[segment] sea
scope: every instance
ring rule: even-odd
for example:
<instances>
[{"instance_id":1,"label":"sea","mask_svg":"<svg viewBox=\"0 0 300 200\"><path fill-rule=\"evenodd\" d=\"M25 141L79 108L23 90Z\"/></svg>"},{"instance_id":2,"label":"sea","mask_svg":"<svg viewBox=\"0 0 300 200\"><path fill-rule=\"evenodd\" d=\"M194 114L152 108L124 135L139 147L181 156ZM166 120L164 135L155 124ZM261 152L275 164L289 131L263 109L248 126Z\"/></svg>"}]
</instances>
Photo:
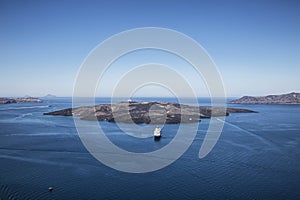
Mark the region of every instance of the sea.
<instances>
[{"instance_id":1,"label":"sea","mask_svg":"<svg viewBox=\"0 0 300 200\"><path fill-rule=\"evenodd\" d=\"M224 126L219 139L209 154L203 158L199 158L199 152L210 123L210 119L202 119L198 127L194 140L181 157L169 165L158 170L145 173L131 173L119 171L104 164L91 155L80 139L72 117L43 115L43 113L71 107L73 98L68 97L62 98L45 98L43 103L24 103L0 105L0 200L29 200L76 199L80 200L105 199L181 199L300 199L300 105L249 105L227 104L228 107L251 109L257 113L233 113L226 117ZM174 138L179 125L173 124L165 124L162 130L163 136L160 140L155 142L152 137L135 137L123 132L116 123L98 122L108 139L120 148L133 152L150 152L166 147ZM177 102L174 98L139 98L138 101L160 101ZM97 98L96 103L109 103L111 99L105 98ZM199 99L200 105L209 105L209 99ZM190 125L185 124L184 130L188 133ZM53 190L49 191L50 186Z\"/></svg>"}]
</instances>

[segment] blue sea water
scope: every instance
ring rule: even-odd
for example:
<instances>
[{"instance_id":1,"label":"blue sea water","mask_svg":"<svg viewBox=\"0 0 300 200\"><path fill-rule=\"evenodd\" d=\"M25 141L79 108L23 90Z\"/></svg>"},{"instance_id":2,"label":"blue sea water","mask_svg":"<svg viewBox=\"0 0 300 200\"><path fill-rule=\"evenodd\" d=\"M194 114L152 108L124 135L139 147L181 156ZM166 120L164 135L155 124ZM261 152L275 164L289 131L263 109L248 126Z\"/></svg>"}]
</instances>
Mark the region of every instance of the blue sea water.
<instances>
[{"instance_id":1,"label":"blue sea water","mask_svg":"<svg viewBox=\"0 0 300 200\"><path fill-rule=\"evenodd\" d=\"M134 174L122 172L109 168L98 161L86 150L78 136L72 117L56 116L46 116L42 113L71 107L72 102L71 98L45 98L43 103L27 103L0 105L0 200L13 199L116 199L280 199L300 199L300 105L228 105L228 107L244 108L254 110L258 113L234 113L227 117L221 136L215 147L205 158L199 159L198 154L209 123L209 119L202 119L194 141L187 151L175 163L157 171L141 174ZM164 125L163 131L164 137L158 142L154 142L152 138L137 138L123 133L115 123L100 122L101 127L112 142L124 149L135 152L149 152L162 148L172 140L179 125ZM168 99L149 98L140 100L176 101L176 99ZM110 99L97 99L97 103L108 103ZM200 99L201 104L209 104L208 99ZM51 192L47 191L50 186L55 189ZM189 126L185 124L185 129L189 132Z\"/></svg>"}]
</instances>

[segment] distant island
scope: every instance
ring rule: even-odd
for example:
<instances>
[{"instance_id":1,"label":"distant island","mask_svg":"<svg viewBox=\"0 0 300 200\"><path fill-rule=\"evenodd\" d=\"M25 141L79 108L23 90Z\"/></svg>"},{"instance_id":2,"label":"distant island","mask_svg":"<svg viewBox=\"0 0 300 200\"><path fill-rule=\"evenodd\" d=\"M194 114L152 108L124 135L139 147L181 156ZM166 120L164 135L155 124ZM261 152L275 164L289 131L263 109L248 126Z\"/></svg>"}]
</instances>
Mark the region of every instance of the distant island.
<instances>
[{"instance_id":1,"label":"distant island","mask_svg":"<svg viewBox=\"0 0 300 200\"><path fill-rule=\"evenodd\" d=\"M3 97L5 98L0 98L0 104L5 104L18 103L22 103L29 102L40 103L44 101L38 98L32 97L25 96L27 97L19 98L9 98Z\"/></svg>"},{"instance_id":2,"label":"distant island","mask_svg":"<svg viewBox=\"0 0 300 200\"><path fill-rule=\"evenodd\" d=\"M291 92L293 93L278 95L259 96L258 97L248 96L243 96L242 98L228 102L231 104L300 104L300 93Z\"/></svg>"},{"instance_id":3,"label":"distant island","mask_svg":"<svg viewBox=\"0 0 300 200\"><path fill-rule=\"evenodd\" d=\"M204 106L196 107L198 106L190 106L176 103L164 102L139 102L131 101L129 102L122 102L115 104L101 104L94 106L87 106L75 108L70 108L47 113L44 113L44 115L72 116L80 117L80 119L85 120L93 120L113 122L132 123L140 124L143 123L150 124L148 123L161 124L165 123L169 124L188 123L199 122L201 118L209 118L213 116L226 116L230 113L242 113L255 112L250 110L244 109L231 108L227 108Z\"/></svg>"},{"instance_id":4,"label":"distant island","mask_svg":"<svg viewBox=\"0 0 300 200\"><path fill-rule=\"evenodd\" d=\"M54 98L58 96L52 94L48 94L43 97L45 98Z\"/></svg>"}]
</instances>

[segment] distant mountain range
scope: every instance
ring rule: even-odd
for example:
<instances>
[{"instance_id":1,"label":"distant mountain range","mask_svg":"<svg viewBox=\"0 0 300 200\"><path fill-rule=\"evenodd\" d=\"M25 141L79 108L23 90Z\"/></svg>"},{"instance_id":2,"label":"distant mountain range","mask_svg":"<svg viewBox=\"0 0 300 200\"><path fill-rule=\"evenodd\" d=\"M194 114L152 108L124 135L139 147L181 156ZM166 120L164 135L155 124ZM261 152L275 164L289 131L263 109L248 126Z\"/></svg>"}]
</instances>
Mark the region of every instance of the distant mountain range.
<instances>
[{"instance_id":1,"label":"distant mountain range","mask_svg":"<svg viewBox=\"0 0 300 200\"><path fill-rule=\"evenodd\" d=\"M256 97L250 96L243 96L242 98L228 102L231 104L300 104L300 93L299 93L291 92L293 93L277 95L260 96Z\"/></svg>"}]
</instances>

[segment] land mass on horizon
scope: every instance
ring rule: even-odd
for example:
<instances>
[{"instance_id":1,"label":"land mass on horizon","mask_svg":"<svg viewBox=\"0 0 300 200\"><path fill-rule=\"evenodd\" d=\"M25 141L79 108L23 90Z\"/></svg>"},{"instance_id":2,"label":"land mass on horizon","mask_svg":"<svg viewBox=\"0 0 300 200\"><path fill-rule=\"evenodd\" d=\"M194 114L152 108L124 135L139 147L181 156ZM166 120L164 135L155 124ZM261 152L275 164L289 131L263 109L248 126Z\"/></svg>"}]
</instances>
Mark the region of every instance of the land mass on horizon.
<instances>
[{"instance_id":1,"label":"land mass on horizon","mask_svg":"<svg viewBox=\"0 0 300 200\"><path fill-rule=\"evenodd\" d=\"M277 95L258 96L257 97L251 96L243 96L242 98L228 102L231 104L300 104L300 93L298 93L292 92L292 93Z\"/></svg>"},{"instance_id":2,"label":"land mass on horizon","mask_svg":"<svg viewBox=\"0 0 300 200\"><path fill-rule=\"evenodd\" d=\"M26 97L20 98L5 98L7 97L0 98L0 104L4 104L19 103L25 103L27 102L40 103L44 101L38 98L27 96Z\"/></svg>"},{"instance_id":3,"label":"land mass on horizon","mask_svg":"<svg viewBox=\"0 0 300 200\"><path fill-rule=\"evenodd\" d=\"M52 94L48 94L43 97L45 98L56 98L57 96Z\"/></svg>"}]
</instances>

